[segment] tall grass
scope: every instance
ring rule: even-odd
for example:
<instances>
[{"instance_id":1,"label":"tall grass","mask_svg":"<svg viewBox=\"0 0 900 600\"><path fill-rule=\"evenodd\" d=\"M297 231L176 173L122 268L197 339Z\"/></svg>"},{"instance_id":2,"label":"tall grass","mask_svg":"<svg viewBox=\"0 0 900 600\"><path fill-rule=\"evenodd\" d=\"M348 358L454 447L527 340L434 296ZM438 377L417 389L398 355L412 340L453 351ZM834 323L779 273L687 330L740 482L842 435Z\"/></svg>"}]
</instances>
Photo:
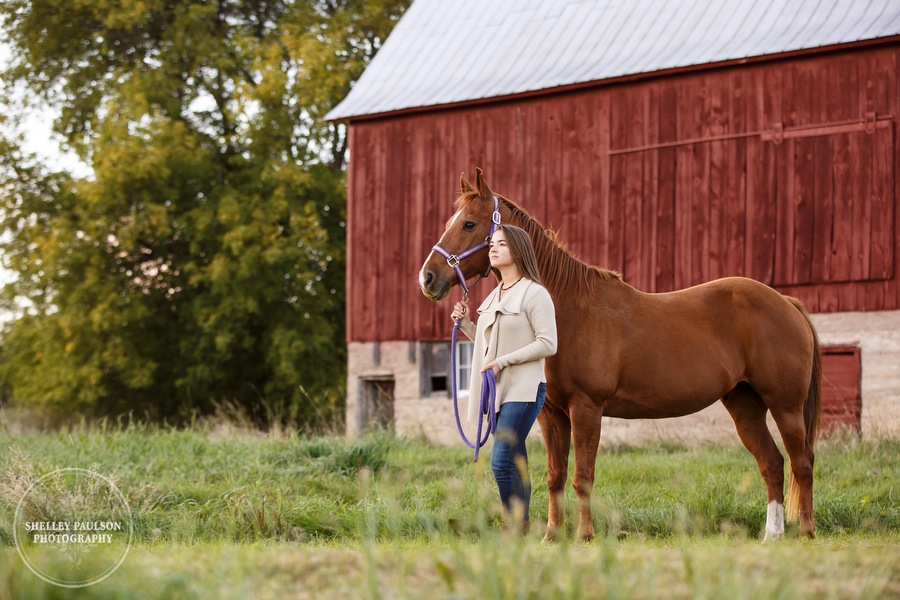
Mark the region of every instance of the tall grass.
<instances>
[{"instance_id":1,"label":"tall grass","mask_svg":"<svg viewBox=\"0 0 900 600\"><path fill-rule=\"evenodd\" d=\"M194 543L231 542L393 539L478 534L483 526L494 526L500 516L487 458L474 465L460 447L437 447L380 433L351 442L337 437L304 438L297 435L262 435L245 429L223 436L218 428L183 430L131 424L124 428L76 428L52 434L0 437L0 457L5 475L0 490L0 540L9 544L8 525L24 484L57 469L74 465L114 477L133 509L136 536L142 543ZM739 446L669 447L612 448L599 454L593 501L597 533L611 537L666 538L674 535L722 535L756 538L765 523L765 488L752 457ZM900 513L895 482L900 481L900 442L844 440L820 444L816 465L816 516L820 535L867 531L900 531ZM547 496L543 446L534 443L529 447L534 490L531 515L539 522L546 519ZM573 492L567 489L568 526L574 527L576 518Z\"/></svg>"},{"instance_id":2,"label":"tall grass","mask_svg":"<svg viewBox=\"0 0 900 600\"><path fill-rule=\"evenodd\" d=\"M113 477L134 511L135 545L119 572L101 584L80 590L82 597L282 598L286 590L328 590L320 597L465 597L510 598L719 597L723 592L741 597L802 597L811 589L836 597L856 597L855 591L900 593L900 562L896 550L900 541L900 442L847 439L820 444L817 454L815 504L819 536L816 541L792 540L764 547L758 540L765 521L765 488L752 457L739 446L616 448L599 453L593 503L598 540L588 546L572 539L577 516L574 494L567 490L567 535L559 545L539 545L548 506L542 445L529 445L534 489L532 508L533 531L522 541L499 533L499 506L487 456L475 465L463 447L438 447L381 433L350 442L338 437L306 437L287 430L266 434L209 423L187 430L133 424L80 426L52 433L0 432L0 544L6 546L0 565L0 600L6 590L26 590L30 597L69 597L61 589L46 589L17 559L12 543L12 517L24 485L58 468L80 467ZM814 581L832 579L832 569L847 574L856 587L815 587ZM153 582L154 590L135 596L135 585Z\"/></svg>"}]
</instances>

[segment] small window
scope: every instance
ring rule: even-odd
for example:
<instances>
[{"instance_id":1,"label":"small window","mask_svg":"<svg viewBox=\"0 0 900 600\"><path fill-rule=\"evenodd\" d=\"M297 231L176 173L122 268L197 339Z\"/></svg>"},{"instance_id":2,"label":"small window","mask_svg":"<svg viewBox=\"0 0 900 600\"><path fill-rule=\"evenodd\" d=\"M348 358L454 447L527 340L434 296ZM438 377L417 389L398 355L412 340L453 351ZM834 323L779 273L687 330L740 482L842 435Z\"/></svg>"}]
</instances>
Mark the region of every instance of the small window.
<instances>
[{"instance_id":1,"label":"small window","mask_svg":"<svg viewBox=\"0 0 900 600\"><path fill-rule=\"evenodd\" d=\"M422 343L423 352L422 369L423 396L430 396L436 394L449 394L449 381L450 359L449 354L450 344L446 342L437 342L435 343Z\"/></svg>"},{"instance_id":2,"label":"small window","mask_svg":"<svg viewBox=\"0 0 900 600\"><path fill-rule=\"evenodd\" d=\"M472 342L458 342L456 347L457 355L456 365L457 371L457 382L458 396L463 397L468 396L469 392L469 386L472 369L472 364L474 345Z\"/></svg>"},{"instance_id":3,"label":"small window","mask_svg":"<svg viewBox=\"0 0 900 600\"><path fill-rule=\"evenodd\" d=\"M422 380L423 396L441 395L450 396L451 382L450 342L435 342L433 343L423 343ZM458 341L456 349L456 377L458 393L461 397L468 394L469 381L471 373L473 350L473 343L466 341Z\"/></svg>"}]
</instances>

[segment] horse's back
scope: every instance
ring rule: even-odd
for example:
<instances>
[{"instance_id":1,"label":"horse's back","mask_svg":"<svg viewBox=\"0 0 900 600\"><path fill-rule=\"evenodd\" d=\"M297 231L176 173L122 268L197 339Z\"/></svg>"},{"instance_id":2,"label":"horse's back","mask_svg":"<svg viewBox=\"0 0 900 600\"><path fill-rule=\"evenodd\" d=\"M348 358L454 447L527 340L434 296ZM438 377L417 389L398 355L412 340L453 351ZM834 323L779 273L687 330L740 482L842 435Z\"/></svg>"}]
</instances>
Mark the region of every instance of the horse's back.
<instances>
[{"instance_id":1,"label":"horse's back","mask_svg":"<svg viewBox=\"0 0 900 600\"><path fill-rule=\"evenodd\" d=\"M674 292L658 294L635 293L628 323L621 326L622 336L618 348L616 393L608 405L610 416L671 416L694 412L716 401L743 380L768 390L780 378L783 366L803 371L803 365L811 364L808 328L803 315L785 296L758 281L740 277L728 277Z\"/></svg>"},{"instance_id":2,"label":"horse's back","mask_svg":"<svg viewBox=\"0 0 900 600\"><path fill-rule=\"evenodd\" d=\"M693 336L712 340L727 339L729 347L737 344L746 355L762 351L770 353L779 348L786 352L795 353L812 350L809 326L806 317L791 299L765 284L753 279L742 277L727 277L674 292L665 300L666 294L655 295L661 300L659 313L654 316L656 320L671 321L691 331ZM753 356L745 356L747 361L755 360Z\"/></svg>"},{"instance_id":3,"label":"horse's back","mask_svg":"<svg viewBox=\"0 0 900 600\"><path fill-rule=\"evenodd\" d=\"M722 334L741 334L740 326L752 329L770 326L787 327L791 330L806 330L805 317L790 299L767 285L753 279L742 277L727 277L668 293L644 295L644 302L653 307L653 318L693 319L692 325L702 327L707 326L720 330Z\"/></svg>"}]
</instances>

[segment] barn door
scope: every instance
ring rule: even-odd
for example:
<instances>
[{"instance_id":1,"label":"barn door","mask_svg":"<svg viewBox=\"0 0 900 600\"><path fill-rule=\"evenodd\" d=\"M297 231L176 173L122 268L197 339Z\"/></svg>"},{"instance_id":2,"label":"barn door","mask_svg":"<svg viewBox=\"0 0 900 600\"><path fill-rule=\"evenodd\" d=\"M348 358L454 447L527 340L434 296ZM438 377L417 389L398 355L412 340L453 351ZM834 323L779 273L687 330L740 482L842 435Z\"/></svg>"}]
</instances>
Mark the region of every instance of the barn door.
<instances>
[{"instance_id":1,"label":"barn door","mask_svg":"<svg viewBox=\"0 0 900 600\"><path fill-rule=\"evenodd\" d=\"M894 152L893 123L889 120L878 120L871 113L867 121L854 124L811 127L767 135L761 139L775 145L774 195L776 204L773 224L775 229L774 284L779 286L872 281L892 279L894 270Z\"/></svg>"},{"instance_id":2,"label":"barn door","mask_svg":"<svg viewBox=\"0 0 900 600\"><path fill-rule=\"evenodd\" d=\"M363 378L361 382L360 391L361 395L359 409L359 419L360 431L393 429L394 419L394 380L390 378Z\"/></svg>"},{"instance_id":3,"label":"barn door","mask_svg":"<svg viewBox=\"0 0 900 600\"><path fill-rule=\"evenodd\" d=\"M822 412L820 424L821 437L827 437L837 432L846 431L858 434L861 432L861 372L860 347L854 346L826 347L822 349L823 372L822 387Z\"/></svg>"},{"instance_id":4,"label":"barn door","mask_svg":"<svg viewBox=\"0 0 900 600\"><path fill-rule=\"evenodd\" d=\"M890 280L894 272L894 133L892 120L871 114L861 121L739 134L615 150L610 153L610 210L609 247L610 267L621 270L627 282L644 291L663 292L686 287L728 275L743 275L777 286Z\"/></svg>"}]
</instances>

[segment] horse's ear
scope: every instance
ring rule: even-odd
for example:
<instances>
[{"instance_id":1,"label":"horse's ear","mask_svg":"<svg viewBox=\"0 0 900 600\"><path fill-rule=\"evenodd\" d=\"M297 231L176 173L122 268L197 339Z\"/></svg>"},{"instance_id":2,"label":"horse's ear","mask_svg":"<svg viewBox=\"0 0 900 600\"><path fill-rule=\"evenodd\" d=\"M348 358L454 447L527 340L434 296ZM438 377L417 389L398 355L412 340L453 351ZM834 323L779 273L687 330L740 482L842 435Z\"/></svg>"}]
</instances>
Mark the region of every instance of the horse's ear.
<instances>
[{"instance_id":1,"label":"horse's ear","mask_svg":"<svg viewBox=\"0 0 900 600\"><path fill-rule=\"evenodd\" d=\"M486 182L484 174L481 168L476 168L476 184L479 195L484 199L490 199L493 195L489 187Z\"/></svg>"},{"instance_id":2,"label":"horse's ear","mask_svg":"<svg viewBox=\"0 0 900 600\"><path fill-rule=\"evenodd\" d=\"M465 172L462 172L460 176L460 190L461 194L471 193L476 191L475 187L466 179Z\"/></svg>"}]
</instances>

